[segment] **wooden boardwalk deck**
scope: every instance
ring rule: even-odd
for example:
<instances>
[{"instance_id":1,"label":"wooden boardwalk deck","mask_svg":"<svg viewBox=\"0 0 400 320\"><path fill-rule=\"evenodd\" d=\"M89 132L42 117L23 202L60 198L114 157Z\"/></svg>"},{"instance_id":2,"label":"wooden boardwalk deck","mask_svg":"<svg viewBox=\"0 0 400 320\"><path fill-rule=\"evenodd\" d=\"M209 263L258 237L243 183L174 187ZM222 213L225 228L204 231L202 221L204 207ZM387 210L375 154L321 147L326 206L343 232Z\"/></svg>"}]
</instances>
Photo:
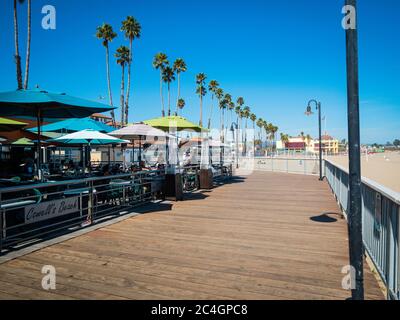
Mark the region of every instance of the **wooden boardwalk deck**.
<instances>
[{"instance_id":1,"label":"wooden boardwalk deck","mask_svg":"<svg viewBox=\"0 0 400 320\"><path fill-rule=\"evenodd\" d=\"M256 173L210 191L191 195L191 200L170 204L161 204L158 211L141 215L40 250L0 265L0 298L43 299L346 299L351 294L341 288L341 268L348 264L348 251L346 222L340 219L338 208L326 182L321 183L315 177L270 173ZM41 269L44 265L53 265L57 272L57 288L53 291L44 291L41 287ZM384 299L375 279L366 267L366 293L368 299Z\"/></svg>"}]
</instances>

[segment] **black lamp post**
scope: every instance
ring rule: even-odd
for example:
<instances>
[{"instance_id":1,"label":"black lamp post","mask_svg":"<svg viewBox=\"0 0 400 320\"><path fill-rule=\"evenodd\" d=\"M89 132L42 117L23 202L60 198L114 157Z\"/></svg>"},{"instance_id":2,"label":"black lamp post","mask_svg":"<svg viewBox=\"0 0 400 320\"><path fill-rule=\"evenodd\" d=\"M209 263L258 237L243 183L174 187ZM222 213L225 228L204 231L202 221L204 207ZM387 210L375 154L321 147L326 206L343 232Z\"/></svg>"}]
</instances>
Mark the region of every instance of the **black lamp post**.
<instances>
[{"instance_id":1,"label":"black lamp post","mask_svg":"<svg viewBox=\"0 0 400 320\"><path fill-rule=\"evenodd\" d=\"M239 166L239 153L238 136L238 131L239 127L237 123L233 122L231 125L230 131L232 132L233 138L235 140L236 140L236 148L235 152L236 162L236 167L238 170ZM236 128L236 139L234 134Z\"/></svg>"},{"instance_id":2,"label":"black lamp post","mask_svg":"<svg viewBox=\"0 0 400 320\"><path fill-rule=\"evenodd\" d=\"M322 181L323 181L322 163L322 130L321 126L322 122L321 117L321 103L315 100L310 100L308 103L308 105L305 113L307 116L311 116L313 114L311 104L315 102L316 108L318 111L319 131L319 168L320 176L319 180Z\"/></svg>"}]
</instances>

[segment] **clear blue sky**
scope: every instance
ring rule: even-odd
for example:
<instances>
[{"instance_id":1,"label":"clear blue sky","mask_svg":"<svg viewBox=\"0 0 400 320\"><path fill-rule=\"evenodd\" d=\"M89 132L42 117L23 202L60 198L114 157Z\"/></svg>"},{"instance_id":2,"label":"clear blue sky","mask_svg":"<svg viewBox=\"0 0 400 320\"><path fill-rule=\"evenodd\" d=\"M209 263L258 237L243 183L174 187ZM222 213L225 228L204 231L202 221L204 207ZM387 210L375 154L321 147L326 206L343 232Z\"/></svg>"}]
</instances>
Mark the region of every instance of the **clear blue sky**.
<instances>
[{"instance_id":1,"label":"clear blue sky","mask_svg":"<svg viewBox=\"0 0 400 320\"><path fill-rule=\"evenodd\" d=\"M115 30L119 30L121 21L128 15L134 15L142 24L142 38L134 42L134 53L131 121L143 120L160 115L159 82L158 72L151 67L154 54L160 51L167 53L171 60L181 57L186 60L189 70L182 76L182 95L187 103L183 115L198 121L198 99L195 93L195 73L204 72L211 79L217 79L224 90L236 97L243 96L246 102L257 115L279 126L282 131L294 135L302 131L315 136L317 132L317 119L303 116L307 100L314 98L322 100L323 112L327 119L327 132L339 138L347 138L345 46L345 34L341 26L343 0L228 0L204 0L200 1L178 0L67 0L34 0L33 5L33 20L30 86L37 84L50 91L59 91L95 100L100 96L107 96L104 49L95 36L96 27L104 22L112 24ZM400 22L400 0L359 1L360 87L362 142L367 143L392 141L400 136L400 43L399 38ZM15 77L12 4L11 0L0 3L0 91L16 89ZM57 8L57 30L48 31L41 28L41 7L49 3ZM21 56L24 62L26 34L26 6L19 6ZM112 57L111 63L113 93L115 102L119 102L120 70ZM121 33L111 45L112 53L120 44L128 44ZM204 117L207 118L210 101L206 100ZM177 91L173 85L173 97Z\"/></svg>"}]
</instances>

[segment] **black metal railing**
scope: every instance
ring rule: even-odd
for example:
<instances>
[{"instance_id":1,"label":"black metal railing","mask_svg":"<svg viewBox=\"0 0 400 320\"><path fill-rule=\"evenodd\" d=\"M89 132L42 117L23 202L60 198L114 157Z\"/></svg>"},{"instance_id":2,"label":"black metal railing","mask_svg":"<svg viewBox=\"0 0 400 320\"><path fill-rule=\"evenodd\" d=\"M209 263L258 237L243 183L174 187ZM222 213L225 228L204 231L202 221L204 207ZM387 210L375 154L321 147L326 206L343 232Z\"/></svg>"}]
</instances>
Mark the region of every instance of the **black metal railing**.
<instances>
[{"instance_id":1,"label":"black metal railing","mask_svg":"<svg viewBox=\"0 0 400 320\"><path fill-rule=\"evenodd\" d=\"M164 169L132 173L56 182L17 186L0 189L0 252L4 249L29 241L39 241L53 234L58 234L62 231L67 233L70 228L83 227L94 224L107 217L119 216L127 212L132 208L149 202L155 199L163 198L164 192L165 174Z\"/></svg>"}]
</instances>

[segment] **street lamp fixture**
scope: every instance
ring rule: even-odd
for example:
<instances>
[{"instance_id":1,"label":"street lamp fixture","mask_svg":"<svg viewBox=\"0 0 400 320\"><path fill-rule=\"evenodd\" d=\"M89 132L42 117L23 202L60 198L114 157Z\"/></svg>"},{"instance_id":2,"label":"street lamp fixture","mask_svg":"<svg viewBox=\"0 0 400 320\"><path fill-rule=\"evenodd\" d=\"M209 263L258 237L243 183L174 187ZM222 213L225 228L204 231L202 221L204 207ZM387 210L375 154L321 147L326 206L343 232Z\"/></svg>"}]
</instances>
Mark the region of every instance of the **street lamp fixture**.
<instances>
[{"instance_id":1,"label":"street lamp fixture","mask_svg":"<svg viewBox=\"0 0 400 320\"><path fill-rule=\"evenodd\" d=\"M316 106L316 110L318 111L319 129L319 171L320 175L319 180L323 182L322 162L322 133L321 122L322 124L321 117L321 102L317 102L319 101L313 99L308 102L305 114L308 116L310 116L314 114L312 110L313 110L311 105L313 102Z\"/></svg>"}]
</instances>

